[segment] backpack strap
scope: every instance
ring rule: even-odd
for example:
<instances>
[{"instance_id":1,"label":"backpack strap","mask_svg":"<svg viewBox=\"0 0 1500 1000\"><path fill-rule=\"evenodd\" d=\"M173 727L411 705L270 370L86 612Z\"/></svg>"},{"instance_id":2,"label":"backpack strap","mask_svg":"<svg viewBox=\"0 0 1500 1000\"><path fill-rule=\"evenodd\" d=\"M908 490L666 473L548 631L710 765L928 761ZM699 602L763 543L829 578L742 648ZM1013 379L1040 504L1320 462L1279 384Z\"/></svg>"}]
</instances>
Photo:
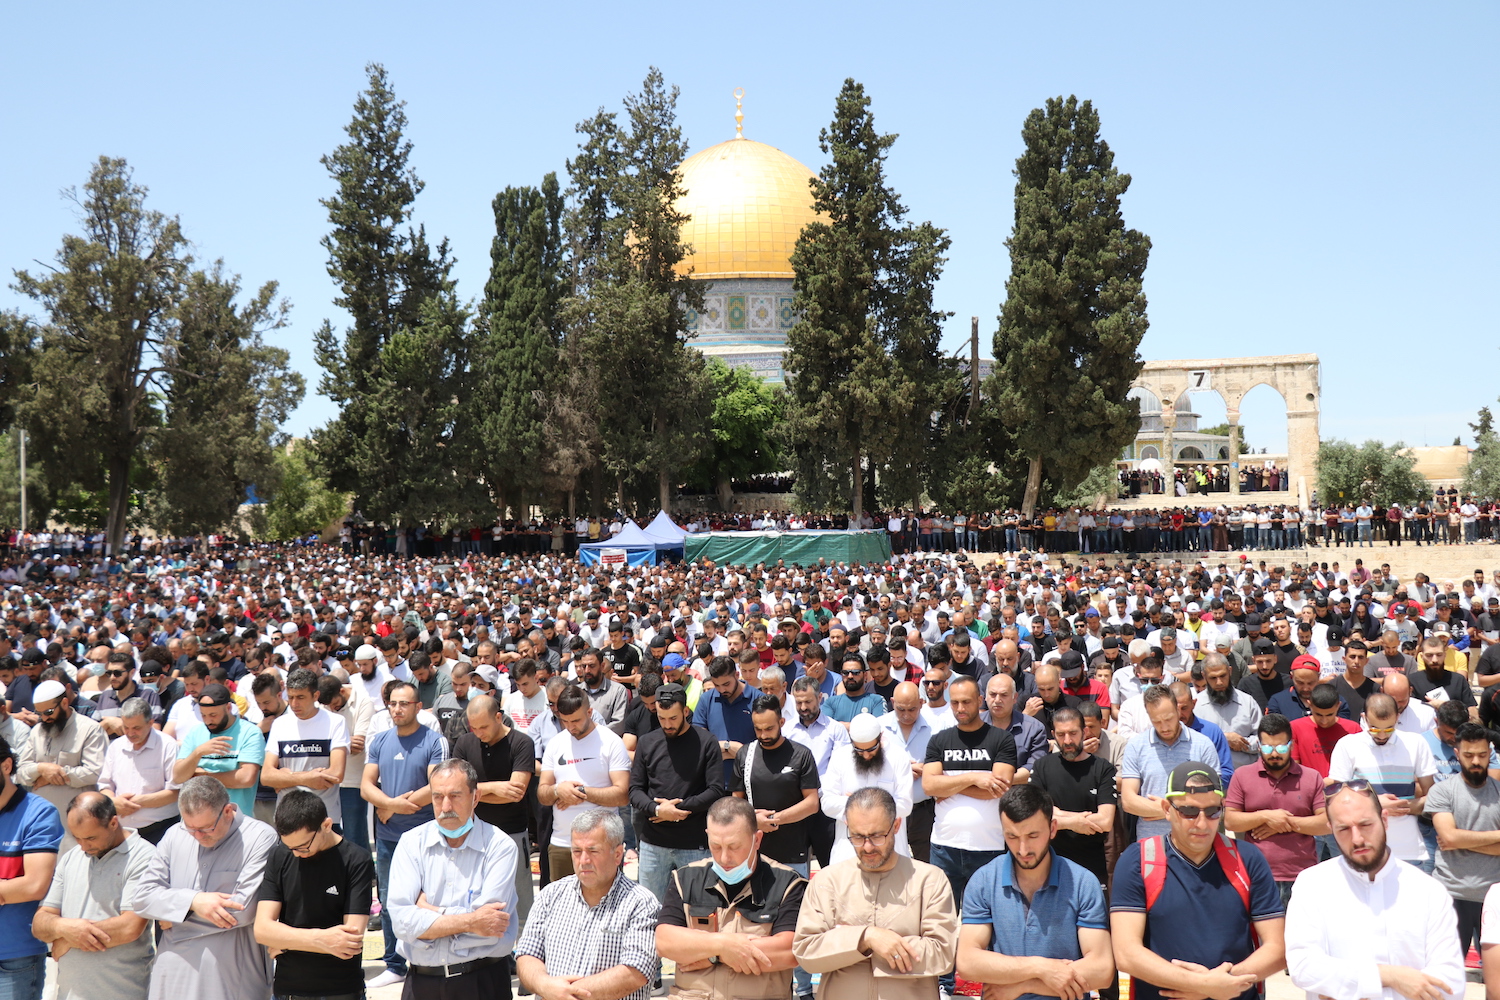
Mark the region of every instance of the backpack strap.
<instances>
[{"instance_id":1,"label":"backpack strap","mask_svg":"<svg viewBox=\"0 0 1500 1000\"><path fill-rule=\"evenodd\" d=\"M1214 846L1221 868L1239 895L1247 913L1251 911L1251 887L1249 875L1241 854L1236 845L1221 834L1216 837Z\"/></svg>"},{"instance_id":2,"label":"backpack strap","mask_svg":"<svg viewBox=\"0 0 1500 1000\"><path fill-rule=\"evenodd\" d=\"M1163 836L1156 836L1140 841L1140 853L1141 873L1144 886L1146 911L1150 911L1159 897L1165 885L1168 863Z\"/></svg>"}]
</instances>

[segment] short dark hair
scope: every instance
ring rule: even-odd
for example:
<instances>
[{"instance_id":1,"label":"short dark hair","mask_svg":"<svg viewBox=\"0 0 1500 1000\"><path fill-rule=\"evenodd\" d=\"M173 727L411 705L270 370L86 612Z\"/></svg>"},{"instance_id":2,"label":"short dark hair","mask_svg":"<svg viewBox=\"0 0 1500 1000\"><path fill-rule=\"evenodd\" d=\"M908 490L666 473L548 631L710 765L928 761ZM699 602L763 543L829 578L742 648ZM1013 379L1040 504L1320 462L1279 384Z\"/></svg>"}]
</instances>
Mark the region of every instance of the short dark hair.
<instances>
[{"instance_id":1,"label":"short dark hair","mask_svg":"<svg viewBox=\"0 0 1500 1000\"><path fill-rule=\"evenodd\" d=\"M258 696L269 691L275 691L279 694L281 690L281 680L275 673L267 672L255 676L251 686L253 696Z\"/></svg>"},{"instance_id":2,"label":"short dark hair","mask_svg":"<svg viewBox=\"0 0 1500 1000\"><path fill-rule=\"evenodd\" d=\"M287 836L298 832L318 830L328 815L326 805L318 794L302 789L292 789L285 794L275 806L273 824L278 836Z\"/></svg>"},{"instance_id":3,"label":"short dark hair","mask_svg":"<svg viewBox=\"0 0 1500 1000\"><path fill-rule=\"evenodd\" d=\"M637 683L637 696L641 698L654 697L659 687L663 682L660 674L648 671L642 674Z\"/></svg>"},{"instance_id":4,"label":"short dark hair","mask_svg":"<svg viewBox=\"0 0 1500 1000\"><path fill-rule=\"evenodd\" d=\"M1052 721L1054 730L1058 724L1076 723L1083 727L1083 714L1075 707L1065 706L1052 712Z\"/></svg>"},{"instance_id":5,"label":"short dark hair","mask_svg":"<svg viewBox=\"0 0 1500 1000\"><path fill-rule=\"evenodd\" d=\"M1263 716L1257 728L1257 733L1262 736L1291 735L1291 728L1289 720L1284 716L1277 713L1270 713Z\"/></svg>"},{"instance_id":6,"label":"short dark hair","mask_svg":"<svg viewBox=\"0 0 1500 1000\"><path fill-rule=\"evenodd\" d=\"M1455 729L1459 729L1470 721L1467 708L1459 701L1450 699L1439 706L1436 711L1436 723Z\"/></svg>"},{"instance_id":7,"label":"short dark hair","mask_svg":"<svg viewBox=\"0 0 1500 1000\"><path fill-rule=\"evenodd\" d=\"M1460 745L1467 742L1486 742L1493 743L1496 735L1490 730L1481 725L1471 722L1466 722L1457 729L1455 745Z\"/></svg>"},{"instance_id":8,"label":"short dark hair","mask_svg":"<svg viewBox=\"0 0 1500 1000\"><path fill-rule=\"evenodd\" d=\"M588 695L580 685L570 684L555 698L555 709L559 717L571 715L582 709L587 709L589 705Z\"/></svg>"},{"instance_id":9,"label":"short dark hair","mask_svg":"<svg viewBox=\"0 0 1500 1000\"><path fill-rule=\"evenodd\" d=\"M725 825L738 820L744 823L752 834L759 828L754 809L747 800L731 796L724 796L716 801L709 809L706 818L708 822L720 825Z\"/></svg>"},{"instance_id":10,"label":"short dark hair","mask_svg":"<svg viewBox=\"0 0 1500 1000\"><path fill-rule=\"evenodd\" d=\"M767 694L762 694L754 700L752 707L752 715L768 712L781 716L782 706L775 696Z\"/></svg>"},{"instance_id":11,"label":"short dark hair","mask_svg":"<svg viewBox=\"0 0 1500 1000\"><path fill-rule=\"evenodd\" d=\"M1085 700L1078 705L1076 710L1083 719L1103 719L1102 710L1096 702L1092 700ZM1054 712L1053 718L1055 725L1058 713Z\"/></svg>"},{"instance_id":12,"label":"short dark hair","mask_svg":"<svg viewBox=\"0 0 1500 1000\"><path fill-rule=\"evenodd\" d=\"M1334 685L1327 683L1319 683L1312 690L1309 699L1313 707L1323 710L1334 708L1339 704L1341 700Z\"/></svg>"},{"instance_id":13,"label":"short dark hair","mask_svg":"<svg viewBox=\"0 0 1500 1000\"><path fill-rule=\"evenodd\" d=\"M710 679L716 679L737 673L738 668L735 660L728 656L716 656L709 662L708 671Z\"/></svg>"},{"instance_id":14,"label":"short dark hair","mask_svg":"<svg viewBox=\"0 0 1500 1000\"><path fill-rule=\"evenodd\" d=\"M1017 823L1022 822L1041 812L1050 824L1053 817L1053 801L1050 795L1038 785L1028 783L1014 785L1004 793L999 801L999 809L1003 817Z\"/></svg>"}]
</instances>

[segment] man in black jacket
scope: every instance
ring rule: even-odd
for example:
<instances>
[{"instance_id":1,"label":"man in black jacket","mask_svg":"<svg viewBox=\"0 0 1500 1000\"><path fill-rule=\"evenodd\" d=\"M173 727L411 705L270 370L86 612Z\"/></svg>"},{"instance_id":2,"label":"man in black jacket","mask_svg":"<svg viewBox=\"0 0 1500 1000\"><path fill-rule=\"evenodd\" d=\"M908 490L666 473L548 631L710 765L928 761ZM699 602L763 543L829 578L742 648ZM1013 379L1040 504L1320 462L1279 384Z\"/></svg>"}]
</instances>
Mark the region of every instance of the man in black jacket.
<instances>
[{"instance_id":1,"label":"man in black jacket","mask_svg":"<svg viewBox=\"0 0 1500 1000\"><path fill-rule=\"evenodd\" d=\"M664 684L656 690L657 717L660 728L639 738L631 772L630 797L640 842L639 881L661 901L668 880L673 870L709 857L705 816L709 807L725 794L722 754L714 734L691 724L682 685Z\"/></svg>"}]
</instances>

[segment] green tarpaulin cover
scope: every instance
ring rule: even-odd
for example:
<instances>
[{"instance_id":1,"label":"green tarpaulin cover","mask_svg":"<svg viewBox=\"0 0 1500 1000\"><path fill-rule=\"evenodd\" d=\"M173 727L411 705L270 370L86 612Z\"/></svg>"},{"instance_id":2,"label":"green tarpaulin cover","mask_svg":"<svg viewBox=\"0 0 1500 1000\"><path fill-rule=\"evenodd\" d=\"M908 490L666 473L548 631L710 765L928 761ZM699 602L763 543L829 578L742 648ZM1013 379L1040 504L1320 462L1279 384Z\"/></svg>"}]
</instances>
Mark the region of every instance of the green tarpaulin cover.
<instances>
[{"instance_id":1,"label":"green tarpaulin cover","mask_svg":"<svg viewBox=\"0 0 1500 1000\"><path fill-rule=\"evenodd\" d=\"M746 564L785 562L789 565L812 566L822 559L830 563L871 563L888 561L891 556L889 536L884 530L806 531L731 531L688 534L685 541L685 558L690 561L707 559L717 564Z\"/></svg>"}]
</instances>

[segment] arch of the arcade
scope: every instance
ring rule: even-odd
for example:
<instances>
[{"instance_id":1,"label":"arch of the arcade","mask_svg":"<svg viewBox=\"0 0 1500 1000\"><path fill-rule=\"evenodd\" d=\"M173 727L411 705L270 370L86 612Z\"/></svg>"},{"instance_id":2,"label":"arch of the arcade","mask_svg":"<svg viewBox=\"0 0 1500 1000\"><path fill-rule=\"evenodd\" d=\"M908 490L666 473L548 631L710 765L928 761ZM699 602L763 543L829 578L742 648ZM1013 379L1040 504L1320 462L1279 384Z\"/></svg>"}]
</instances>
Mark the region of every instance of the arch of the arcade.
<instances>
[{"instance_id":1,"label":"arch of the arcade","mask_svg":"<svg viewBox=\"0 0 1500 1000\"><path fill-rule=\"evenodd\" d=\"M1160 400L1164 455L1178 456L1178 464L1184 464L1174 446L1173 435L1176 422L1175 404L1187 393L1215 392L1224 400L1230 432L1229 454L1231 492L1238 492L1240 406L1247 393L1263 383L1279 392L1286 405L1287 431L1287 453L1284 458L1289 487L1307 498L1315 486L1319 446L1320 366L1316 353L1265 357L1147 361L1133 386L1147 391Z\"/></svg>"}]
</instances>

